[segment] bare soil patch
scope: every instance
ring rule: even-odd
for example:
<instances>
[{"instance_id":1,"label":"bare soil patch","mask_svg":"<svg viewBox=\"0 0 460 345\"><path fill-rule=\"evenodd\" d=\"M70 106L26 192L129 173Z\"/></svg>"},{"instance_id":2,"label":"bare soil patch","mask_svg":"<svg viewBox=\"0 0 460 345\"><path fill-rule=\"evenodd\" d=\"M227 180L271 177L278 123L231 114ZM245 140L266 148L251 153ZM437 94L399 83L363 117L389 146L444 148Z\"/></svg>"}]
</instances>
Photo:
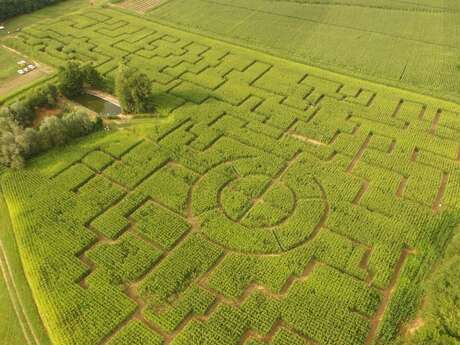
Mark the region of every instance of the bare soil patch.
<instances>
[{"instance_id":1,"label":"bare soil patch","mask_svg":"<svg viewBox=\"0 0 460 345\"><path fill-rule=\"evenodd\" d=\"M408 326L406 330L407 334L411 335L413 334L425 324L425 321L420 317L418 317L412 321Z\"/></svg>"},{"instance_id":2,"label":"bare soil patch","mask_svg":"<svg viewBox=\"0 0 460 345\"><path fill-rule=\"evenodd\" d=\"M36 112L36 117L33 123L33 127L38 127L43 120L48 117L61 115L60 114L62 113L63 109L59 108L39 108Z\"/></svg>"}]
</instances>

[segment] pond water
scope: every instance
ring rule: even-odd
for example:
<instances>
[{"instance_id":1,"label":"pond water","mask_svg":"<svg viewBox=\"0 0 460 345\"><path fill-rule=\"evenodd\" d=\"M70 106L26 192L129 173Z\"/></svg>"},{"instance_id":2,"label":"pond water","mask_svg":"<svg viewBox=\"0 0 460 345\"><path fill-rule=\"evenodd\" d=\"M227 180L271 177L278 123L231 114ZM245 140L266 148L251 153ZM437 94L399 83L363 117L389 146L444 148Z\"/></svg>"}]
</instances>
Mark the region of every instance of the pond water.
<instances>
[{"instance_id":1,"label":"pond water","mask_svg":"<svg viewBox=\"0 0 460 345\"><path fill-rule=\"evenodd\" d=\"M101 115L109 116L120 115L121 111L120 107L100 98L93 95L88 94L84 94L74 98L73 101L74 101Z\"/></svg>"}]
</instances>

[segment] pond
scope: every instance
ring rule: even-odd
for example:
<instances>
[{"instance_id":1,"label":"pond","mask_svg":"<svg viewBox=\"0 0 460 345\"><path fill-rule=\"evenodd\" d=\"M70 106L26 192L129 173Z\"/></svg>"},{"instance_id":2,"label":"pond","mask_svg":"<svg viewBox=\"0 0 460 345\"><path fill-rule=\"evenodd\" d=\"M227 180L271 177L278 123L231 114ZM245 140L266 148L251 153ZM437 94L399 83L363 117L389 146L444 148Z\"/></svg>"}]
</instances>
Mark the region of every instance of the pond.
<instances>
[{"instance_id":1,"label":"pond","mask_svg":"<svg viewBox=\"0 0 460 345\"><path fill-rule=\"evenodd\" d=\"M84 94L74 98L73 101L74 101L99 114L107 116L111 116L120 115L121 111L120 107L114 104L93 95L88 94Z\"/></svg>"}]
</instances>

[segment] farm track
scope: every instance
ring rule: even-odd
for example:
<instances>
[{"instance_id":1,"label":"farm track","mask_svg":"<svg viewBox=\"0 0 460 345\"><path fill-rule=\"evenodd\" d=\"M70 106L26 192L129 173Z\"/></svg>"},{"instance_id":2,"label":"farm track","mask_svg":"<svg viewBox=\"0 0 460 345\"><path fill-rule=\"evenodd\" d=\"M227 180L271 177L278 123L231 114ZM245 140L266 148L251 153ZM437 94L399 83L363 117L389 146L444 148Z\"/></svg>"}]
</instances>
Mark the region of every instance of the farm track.
<instances>
[{"instance_id":1,"label":"farm track","mask_svg":"<svg viewBox=\"0 0 460 345\"><path fill-rule=\"evenodd\" d=\"M407 178L403 176L402 178L401 176L401 180L396 193L396 196L399 198L403 197L404 192L408 182L408 178Z\"/></svg>"},{"instance_id":2,"label":"farm track","mask_svg":"<svg viewBox=\"0 0 460 345\"><path fill-rule=\"evenodd\" d=\"M372 137L372 133L369 133L359 150L354 157L351 162L347 169L347 173L351 174L358 163L364 154L364 153L368 146Z\"/></svg>"},{"instance_id":3,"label":"farm track","mask_svg":"<svg viewBox=\"0 0 460 345\"><path fill-rule=\"evenodd\" d=\"M371 329L364 345L372 345L377 339L377 331L380 323L383 317L389 303L392 295L394 293L397 282L399 278L405 262L406 262L408 255L412 255L416 252L412 249L403 248L399 259L394 270L394 272L391 278L388 286L383 292L383 297L379 307L371 322Z\"/></svg>"},{"instance_id":4,"label":"farm track","mask_svg":"<svg viewBox=\"0 0 460 345\"><path fill-rule=\"evenodd\" d=\"M442 205L442 201L444 196L449 175L445 172L443 172L441 176L440 186L432 207L434 212L438 212Z\"/></svg>"}]
</instances>

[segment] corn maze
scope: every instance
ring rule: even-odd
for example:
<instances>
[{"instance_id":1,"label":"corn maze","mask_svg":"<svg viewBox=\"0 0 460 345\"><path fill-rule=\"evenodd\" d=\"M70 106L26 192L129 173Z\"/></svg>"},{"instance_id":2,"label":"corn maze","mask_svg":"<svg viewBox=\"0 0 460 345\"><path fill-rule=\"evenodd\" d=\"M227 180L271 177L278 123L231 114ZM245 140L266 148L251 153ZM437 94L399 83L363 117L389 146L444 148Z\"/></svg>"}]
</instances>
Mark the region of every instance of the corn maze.
<instances>
[{"instance_id":1,"label":"corn maze","mask_svg":"<svg viewBox=\"0 0 460 345\"><path fill-rule=\"evenodd\" d=\"M144 71L152 81L157 109L169 115L141 133L132 127L80 143L52 159L46 169L39 163L25 171L5 175L1 184L11 213L26 272L41 315L54 344L65 344L282 345L354 345L389 344L403 329L405 321L417 311L421 298L421 283L447 242L459 203L460 179L460 114L456 106L446 102L341 76L184 32L173 30L116 10L103 9L52 19L25 30L7 44L57 67L69 57L95 62L102 73L113 73L120 58Z\"/></svg>"}]
</instances>

